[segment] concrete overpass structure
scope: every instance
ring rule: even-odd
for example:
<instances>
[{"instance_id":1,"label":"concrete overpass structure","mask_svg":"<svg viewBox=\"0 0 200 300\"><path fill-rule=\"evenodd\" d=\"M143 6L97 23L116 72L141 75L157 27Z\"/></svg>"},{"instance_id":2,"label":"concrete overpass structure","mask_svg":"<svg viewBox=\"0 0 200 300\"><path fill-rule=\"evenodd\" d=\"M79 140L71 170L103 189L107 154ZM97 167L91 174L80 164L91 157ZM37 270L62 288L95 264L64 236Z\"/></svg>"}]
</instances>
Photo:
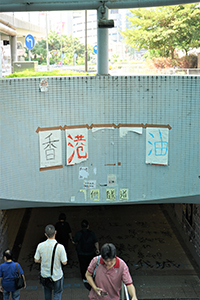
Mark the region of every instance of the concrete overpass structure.
<instances>
[{"instance_id":1,"label":"concrete overpass structure","mask_svg":"<svg viewBox=\"0 0 200 300\"><path fill-rule=\"evenodd\" d=\"M116 1L110 0L78 0L62 0L64 1L56 0L45 0L41 2L40 0L34 0L30 2L22 1L8 0L1 0L1 12L12 11L42 11L65 10L81 10L96 9L98 22L102 21L104 23L101 27L101 29L98 25L97 32L97 44L98 48L97 61L97 74L102 75L108 74L108 34L108 29L111 23L108 26L109 20L109 9L129 8L146 7L160 6L181 4L198 2L199 1L185 0L146 0L142 1L138 0L114 0Z\"/></svg>"},{"instance_id":2,"label":"concrete overpass structure","mask_svg":"<svg viewBox=\"0 0 200 300\"><path fill-rule=\"evenodd\" d=\"M25 38L28 34L32 34L34 37L36 41L41 39L45 37L45 28L29 23L31 22L26 22L14 17L14 15L12 16L2 13L0 13L0 41L5 43L9 43L10 45L10 50L11 66L14 61L20 60L19 56L24 56L24 52L23 47L24 49L25 43ZM20 42L21 42L21 46L20 47L20 43L18 48L17 42ZM21 47L22 49L16 50Z\"/></svg>"},{"instance_id":3,"label":"concrete overpass structure","mask_svg":"<svg viewBox=\"0 0 200 300\"><path fill-rule=\"evenodd\" d=\"M39 40L45 37L45 28L43 27L32 24L30 22L26 22L19 19L13 16L8 15L3 13L0 13L0 26L3 25L5 26L0 27L1 36L1 40L6 39L8 38L8 34L6 34L6 32L7 30L9 34L9 30L12 29L16 31L17 39L18 40L22 42L24 46L24 44L26 35L28 34L32 34L36 40Z\"/></svg>"},{"instance_id":4,"label":"concrete overpass structure","mask_svg":"<svg viewBox=\"0 0 200 300\"><path fill-rule=\"evenodd\" d=\"M78 0L45 0L41 2L40 0L34 0L30 2L25 1L21 0L20 1L12 0L1 0L1 11L38 11L67 10L78 10L93 9L97 9L104 3L110 9L128 8L147 7L159 6L174 5L190 3L197 3L200 1L182 0L142 0L144 1L136 0Z\"/></svg>"}]
</instances>

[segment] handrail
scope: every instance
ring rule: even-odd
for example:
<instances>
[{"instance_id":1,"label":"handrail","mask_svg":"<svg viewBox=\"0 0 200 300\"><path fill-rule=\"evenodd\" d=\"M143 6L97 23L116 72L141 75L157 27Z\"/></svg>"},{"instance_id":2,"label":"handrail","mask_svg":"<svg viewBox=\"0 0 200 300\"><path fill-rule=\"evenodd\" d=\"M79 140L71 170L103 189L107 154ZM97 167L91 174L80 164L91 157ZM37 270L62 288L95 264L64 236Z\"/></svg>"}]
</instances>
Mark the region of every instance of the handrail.
<instances>
[{"instance_id":1,"label":"handrail","mask_svg":"<svg viewBox=\"0 0 200 300\"><path fill-rule=\"evenodd\" d=\"M129 297L128 290L125 284L123 282L121 292L121 300L126 300L124 299L129 300Z\"/></svg>"},{"instance_id":2,"label":"handrail","mask_svg":"<svg viewBox=\"0 0 200 300\"><path fill-rule=\"evenodd\" d=\"M129 296L127 287L128 286L124 285L125 291L126 299L129 300Z\"/></svg>"}]
</instances>

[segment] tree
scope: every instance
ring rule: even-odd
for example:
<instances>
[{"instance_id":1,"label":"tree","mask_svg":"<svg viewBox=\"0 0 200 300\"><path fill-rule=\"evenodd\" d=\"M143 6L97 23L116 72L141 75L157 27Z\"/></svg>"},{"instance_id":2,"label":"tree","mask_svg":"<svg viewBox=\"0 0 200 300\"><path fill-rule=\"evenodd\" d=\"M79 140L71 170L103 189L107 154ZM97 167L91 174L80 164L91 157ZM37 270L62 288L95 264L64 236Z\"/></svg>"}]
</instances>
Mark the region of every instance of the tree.
<instances>
[{"instance_id":1,"label":"tree","mask_svg":"<svg viewBox=\"0 0 200 300\"><path fill-rule=\"evenodd\" d=\"M63 53L64 53L68 55L73 54L71 55L76 54L78 59L78 57L84 57L85 50L85 46L80 42L79 38L75 37L74 40L71 35L67 35L69 36L64 36L64 38Z\"/></svg>"},{"instance_id":2,"label":"tree","mask_svg":"<svg viewBox=\"0 0 200 300\"><path fill-rule=\"evenodd\" d=\"M42 62L46 62L47 51L46 48L46 41L44 40L40 40L42 41L38 41L35 45L33 49L31 50L31 54L37 57L38 55L39 59L39 62L44 61Z\"/></svg>"},{"instance_id":3,"label":"tree","mask_svg":"<svg viewBox=\"0 0 200 300\"><path fill-rule=\"evenodd\" d=\"M83 61L85 56L85 45L84 45L80 42L79 38L75 37L74 40L71 35L62 35L62 54L64 54L64 63L68 64L72 64L73 62L73 54L77 54L77 61ZM49 50L51 55L50 62L51 64L55 63L59 63L61 60L61 35L55 32L56 31L51 31L48 36L48 38ZM42 39L44 40L39 41L32 50L32 54L37 56L38 57L44 62L46 62L46 39ZM93 49L93 47L87 44L88 60L90 57L90 53L92 53Z\"/></svg>"},{"instance_id":4,"label":"tree","mask_svg":"<svg viewBox=\"0 0 200 300\"><path fill-rule=\"evenodd\" d=\"M61 46L61 38L59 34L54 31L50 31L48 35L48 41L49 47L49 51L54 50L60 50Z\"/></svg>"},{"instance_id":5,"label":"tree","mask_svg":"<svg viewBox=\"0 0 200 300\"><path fill-rule=\"evenodd\" d=\"M190 49L200 47L200 39L199 35L200 29L200 6L196 3L191 4L181 5L154 8L148 9L137 9L131 10L132 15L131 17L127 17L132 28L120 32L125 38L125 42L132 47L139 50L143 48L149 50L159 50L162 56L174 58L175 49L184 50L187 54Z\"/></svg>"}]
</instances>

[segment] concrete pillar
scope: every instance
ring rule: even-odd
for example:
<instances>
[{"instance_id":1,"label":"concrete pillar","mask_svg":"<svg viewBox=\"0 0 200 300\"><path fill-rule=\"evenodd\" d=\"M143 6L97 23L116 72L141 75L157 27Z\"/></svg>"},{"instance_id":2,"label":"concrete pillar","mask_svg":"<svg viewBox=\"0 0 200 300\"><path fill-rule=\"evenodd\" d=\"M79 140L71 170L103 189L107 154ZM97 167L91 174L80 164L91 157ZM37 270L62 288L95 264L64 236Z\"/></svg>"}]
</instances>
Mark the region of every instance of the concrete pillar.
<instances>
[{"instance_id":1,"label":"concrete pillar","mask_svg":"<svg viewBox=\"0 0 200 300\"><path fill-rule=\"evenodd\" d=\"M108 57L108 39L109 35L108 32L108 28L97 28L97 74L100 75L108 75L109 66ZM103 16L101 12L102 6L100 6L97 11L97 21L103 17L106 17L104 18L108 19L108 9L107 7L103 7L105 8L105 14L104 12Z\"/></svg>"},{"instance_id":2,"label":"concrete pillar","mask_svg":"<svg viewBox=\"0 0 200 300\"><path fill-rule=\"evenodd\" d=\"M13 62L17 61L17 36L10 36L10 40L11 56L11 73L13 73Z\"/></svg>"},{"instance_id":3,"label":"concrete pillar","mask_svg":"<svg viewBox=\"0 0 200 300\"><path fill-rule=\"evenodd\" d=\"M8 248L7 230L8 227L7 222L7 215L5 209L4 211L0 210L0 263L2 263L4 262L3 257L3 251Z\"/></svg>"},{"instance_id":4,"label":"concrete pillar","mask_svg":"<svg viewBox=\"0 0 200 300\"><path fill-rule=\"evenodd\" d=\"M2 61L1 48L0 51L0 79L2 79Z\"/></svg>"},{"instance_id":5,"label":"concrete pillar","mask_svg":"<svg viewBox=\"0 0 200 300\"><path fill-rule=\"evenodd\" d=\"M0 43L0 80L2 77L2 65L3 55L2 51L3 51ZM1 32L0 34L0 42L1 40Z\"/></svg>"}]
</instances>

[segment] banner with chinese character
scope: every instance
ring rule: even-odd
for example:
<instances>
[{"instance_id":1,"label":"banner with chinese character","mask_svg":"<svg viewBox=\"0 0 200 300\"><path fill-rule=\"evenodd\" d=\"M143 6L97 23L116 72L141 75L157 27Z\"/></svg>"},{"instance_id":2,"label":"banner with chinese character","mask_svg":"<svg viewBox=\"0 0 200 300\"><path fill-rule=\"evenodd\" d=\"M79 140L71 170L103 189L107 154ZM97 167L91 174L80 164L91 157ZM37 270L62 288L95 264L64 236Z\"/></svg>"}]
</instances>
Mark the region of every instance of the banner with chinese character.
<instances>
[{"instance_id":1,"label":"banner with chinese character","mask_svg":"<svg viewBox=\"0 0 200 300\"><path fill-rule=\"evenodd\" d=\"M77 128L75 129L67 129L65 130L66 134L67 154L67 165L72 165L80 163L88 159L88 129L86 128Z\"/></svg>"},{"instance_id":2,"label":"banner with chinese character","mask_svg":"<svg viewBox=\"0 0 200 300\"><path fill-rule=\"evenodd\" d=\"M120 200L124 200L128 201L129 199L128 191L130 190L127 189L120 189L119 198Z\"/></svg>"},{"instance_id":3,"label":"banner with chinese character","mask_svg":"<svg viewBox=\"0 0 200 300\"><path fill-rule=\"evenodd\" d=\"M95 201L99 201L100 199L100 193L99 189L91 189L90 192L90 200Z\"/></svg>"},{"instance_id":4,"label":"banner with chinese character","mask_svg":"<svg viewBox=\"0 0 200 300\"><path fill-rule=\"evenodd\" d=\"M49 130L45 131L39 131L39 137L40 157L40 169L45 168L50 168L55 167L56 169L56 166L62 167L62 151L61 134L61 130Z\"/></svg>"},{"instance_id":5,"label":"banner with chinese character","mask_svg":"<svg viewBox=\"0 0 200 300\"><path fill-rule=\"evenodd\" d=\"M147 164L151 164L168 165L168 149L169 129L167 128L153 128L150 127L146 128L146 162Z\"/></svg>"},{"instance_id":6,"label":"banner with chinese character","mask_svg":"<svg viewBox=\"0 0 200 300\"><path fill-rule=\"evenodd\" d=\"M106 189L106 200L111 201L115 201L116 200L116 196L115 189Z\"/></svg>"}]
</instances>

